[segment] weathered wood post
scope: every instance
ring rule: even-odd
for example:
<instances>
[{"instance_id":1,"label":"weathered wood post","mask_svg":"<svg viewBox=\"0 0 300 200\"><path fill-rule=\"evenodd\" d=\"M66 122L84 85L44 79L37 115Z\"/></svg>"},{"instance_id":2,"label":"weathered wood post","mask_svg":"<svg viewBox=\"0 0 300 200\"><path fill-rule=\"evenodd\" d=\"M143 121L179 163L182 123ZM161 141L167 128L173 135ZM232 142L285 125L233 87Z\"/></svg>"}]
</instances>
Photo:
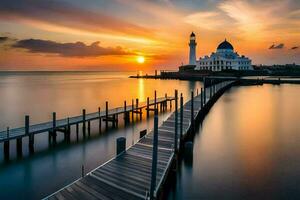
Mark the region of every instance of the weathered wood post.
<instances>
[{"instance_id":1,"label":"weathered wood post","mask_svg":"<svg viewBox=\"0 0 300 200\"><path fill-rule=\"evenodd\" d=\"M85 175L84 168L84 164L83 166L82 164L81 171L82 179Z\"/></svg>"},{"instance_id":2,"label":"weathered wood post","mask_svg":"<svg viewBox=\"0 0 300 200\"><path fill-rule=\"evenodd\" d=\"M132 110L131 114L133 115L131 115L132 121L133 124L134 120L134 99L132 99Z\"/></svg>"},{"instance_id":3,"label":"weathered wood post","mask_svg":"<svg viewBox=\"0 0 300 200\"><path fill-rule=\"evenodd\" d=\"M70 120L68 116L67 121L67 142L70 142L71 129Z\"/></svg>"},{"instance_id":4,"label":"weathered wood post","mask_svg":"<svg viewBox=\"0 0 300 200\"><path fill-rule=\"evenodd\" d=\"M149 97L147 97L147 104L146 111L147 115L146 113L148 119L150 115L149 114Z\"/></svg>"},{"instance_id":5,"label":"weathered wood post","mask_svg":"<svg viewBox=\"0 0 300 200\"><path fill-rule=\"evenodd\" d=\"M56 131L56 114L54 111L52 114L52 134L51 132L52 136L52 141L55 145L56 143L56 134L57 136Z\"/></svg>"},{"instance_id":6,"label":"weathered wood post","mask_svg":"<svg viewBox=\"0 0 300 200\"><path fill-rule=\"evenodd\" d=\"M118 126L118 114L116 114L115 117L115 124L117 128Z\"/></svg>"},{"instance_id":7,"label":"weathered wood post","mask_svg":"<svg viewBox=\"0 0 300 200\"><path fill-rule=\"evenodd\" d=\"M34 152L34 135L32 132L31 134L29 129L30 125L30 120L29 115L26 115L25 118L25 134L29 136L29 152L32 153Z\"/></svg>"},{"instance_id":8,"label":"weathered wood post","mask_svg":"<svg viewBox=\"0 0 300 200\"><path fill-rule=\"evenodd\" d=\"M175 134L174 139L174 152L177 153L178 151L178 92L179 91L175 90L175 132L174 136Z\"/></svg>"},{"instance_id":9,"label":"weathered wood post","mask_svg":"<svg viewBox=\"0 0 300 200\"><path fill-rule=\"evenodd\" d=\"M81 123L83 123L82 128L83 134L83 138L87 137L86 136L86 111L84 108L82 111L82 118L83 122Z\"/></svg>"},{"instance_id":10,"label":"weathered wood post","mask_svg":"<svg viewBox=\"0 0 300 200\"><path fill-rule=\"evenodd\" d=\"M140 138L144 137L147 133L147 129L143 129L145 130L140 131Z\"/></svg>"},{"instance_id":11,"label":"weathered wood post","mask_svg":"<svg viewBox=\"0 0 300 200\"><path fill-rule=\"evenodd\" d=\"M79 138L79 125L80 124L76 123L76 139L78 142Z\"/></svg>"},{"instance_id":12,"label":"weathered wood post","mask_svg":"<svg viewBox=\"0 0 300 200\"><path fill-rule=\"evenodd\" d=\"M91 127L90 120L88 120L88 135L90 138Z\"/></svg>"},{"instance_id":13,"label":"weathered wood post","mask_svg":"<svg viewBox=\"0 0 300 200\"><path fill-rule=\"evenodd\" d=\"M99 123L99 135L101 132L101 109L102 108L98 107L98 111Z\"/></svg>"},{"instance_id":14,"label":"weathered wood post","mask_svg":"<svg viewBox=\"0 0 300 200\"><path fill-rule=\"evenodd\" d=\"M139 115L138 111L139 109L138 108L139 104L138 106L139 102L139 100L140 99L136 98L136 120L138 117L138 113Z\"/></svg>"},{"instance_id":15,"label":"weathered wood post","mask_svg":"<svg viewBox=\"0 0 300 200\"><path fill-rule=\"evenodd\" d=\"M157 102L157 93L155 89L154 94L154 108L156 111L157 108L157 104L156 106Z\"/></svg>"},{"instance_id":16,"label":"weathered wood post","mask_svg":"<svg viewBox=\"0 0 300 200\"><path fill-rule=\"evenodd\" d=\"M108 101L106 101L106 105L105 114L105 127L107 131L108 129Z\"/></svg>"},{"instance_id":17,"label":"weathered wood post","mask_svg":"<svg viewBox=\"0 0 300 200\"><path fill-rule=\"evenodd\" d=\"M118 139L117 137L116 144L116 155L118 155L126 150L126 138L124 137L119 137Z\"/></svg>"},{"instance_id":18,"label":"weathered wood post","mask_svg":"<svg viewBox=\"0 0 300 200\"><path fill-rule=\"evenodd\" d=\"M143 112L142 113L142 108L139 109L140 113L139 112L140 116L140 120L142 120L142 116Z\"/></svg>"},{"instance_id":19,"label":"weathered wood post","mask_svg":"<svg viewBox=\"0 0 300 200\"><path fill-rule=\"evenodd\" d=\"M182 142L183 136L183 96L181 92L180 101L180 143Z\"/></svg>"},{"instance_id":20,"label":"weathered wood post","mask_svg":"<svg viewBox=\"0 0 300 200\"><path fill-rule=\"evenodd\" d=\"M155 112L154 121L154 126L153 143L152 161L151 179L150 192L150 199L154 199L155 196L154 195L156 188L156 181L157 167L157 163L158 145L158 113L156 108Z\"/></svg>"},{"instance_id":21,"label":"weathered wood post","mask_svg":"<svg viewBox=\"0 0 300 200\"><path fill-rule=\"evenodd\" d=\"M168 97L167 99L167 93L165 93L165 99L163 112L164 111L168 110L167 109L167 101Z\"/></svg>"},{"instance_id":22,"label":"weathered wood post","mask_svg":"<svg viewBox=\"0 0 300 200\"><path fill-rule=\"evenodd\" d=\"M16 142L17 156L20 157L22 156L22 137L19 138L18 139L17 137Z\"/></svg>"},{"instance_id":23,"label":"weathered wood post","mask_svg":"<svg viewBox=\"0 0 300 200\"><path fill-rule=\"evenodd\" d=\"M112 116L112 127L115 128L116 126L116 122L115 124L116 120L115 115L114 113Z\"/></svg>"},{"instance_id":24,"label":"weathered wood post","mask_svg":"<svg viewBox=\"0 0 300 200\"><path fill-rule=\"evenodd\" d=\"M194 93L195 92L191 91L191 130L193 134L195 131L194 116Z\"/></svg>"},{"instance_id":25,"label":"weathered wood post","mask_svg":"<svg viewBox=\"0 0 300 200\"><path fill-rule=\"evenodd\" d=\"M5 160L9 160L9 158L10 152L9 154L10 147L9 132L9 127L7 127L6 135L7 139L8 140L4 141L4 156Z\"/></svg>"},{"instance_id":26,"label":"weathered wood post","mask_svg":"<svg viewBox=\"0 0 300 200\"><path fill-rule=\"evenodd\" d=\"M123 115L124 123L126 126L127 124L127 110L126 112L127 108L127 104L125 99L124 104L124 109L123 107L124 111Z\"/></svg>"},{"instance_id":27,"label":"weathered wood post","mask_svg":"<svg viewBox=\"0 0 300 200\"><path fill-rule=\"evenodd\" d=\"M184 148L184 154L185 158L184 156L185 161L188 161L186 162L191 163L193 160L193 142L191 141L187 141L186 143L185 141Z\"/></svg>"}]
</instances>

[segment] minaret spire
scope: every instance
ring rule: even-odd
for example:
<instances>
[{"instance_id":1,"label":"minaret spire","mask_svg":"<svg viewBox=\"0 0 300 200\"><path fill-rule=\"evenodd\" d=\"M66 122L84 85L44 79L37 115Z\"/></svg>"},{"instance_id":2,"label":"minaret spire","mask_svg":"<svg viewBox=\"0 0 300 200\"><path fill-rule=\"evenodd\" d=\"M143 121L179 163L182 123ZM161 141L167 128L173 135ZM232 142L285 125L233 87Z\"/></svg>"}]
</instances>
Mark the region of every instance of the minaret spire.
<instances>
[{"instance_id":1,"label":"minaret spire","mask_svg":"<svg viewBox=\"0 0 300 200\"><path fill-rule=\"evenodd\" d=\"M196 45L197 45L196 41L196 37L193 31L190 36L190 41L189 45L190 49L189 56L189 65L196 65Z\"/></svg>"}]
</instances>

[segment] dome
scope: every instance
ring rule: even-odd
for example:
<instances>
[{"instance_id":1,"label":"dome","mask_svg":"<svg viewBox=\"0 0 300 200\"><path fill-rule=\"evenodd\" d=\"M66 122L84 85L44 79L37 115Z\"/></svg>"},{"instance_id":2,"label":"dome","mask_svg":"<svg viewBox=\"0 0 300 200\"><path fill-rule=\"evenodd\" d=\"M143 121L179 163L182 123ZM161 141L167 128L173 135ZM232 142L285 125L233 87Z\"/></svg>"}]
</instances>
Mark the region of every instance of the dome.
<instances>
[{"instance_id":1,"label":"dome","mask_svg":"<svg viewBox=\"0 0 300 200\"><path fill-rule=\"evenodd\" d=\"M195 35L193 31L190 36L191 37L195 37Z\"/></svg>"},{"instance_id":2,"label":"dome","mask_svg":"<svg viewBox=\"0 0 300 200\"><path fill-rule=\"evenodd\" d=\"M224 49L227 50L233 50L234 49L232 45L228 42L227 43L226 38L223 42L218 45L217 50L223 49L224 51Z\"/></svg>"}]
</instances>

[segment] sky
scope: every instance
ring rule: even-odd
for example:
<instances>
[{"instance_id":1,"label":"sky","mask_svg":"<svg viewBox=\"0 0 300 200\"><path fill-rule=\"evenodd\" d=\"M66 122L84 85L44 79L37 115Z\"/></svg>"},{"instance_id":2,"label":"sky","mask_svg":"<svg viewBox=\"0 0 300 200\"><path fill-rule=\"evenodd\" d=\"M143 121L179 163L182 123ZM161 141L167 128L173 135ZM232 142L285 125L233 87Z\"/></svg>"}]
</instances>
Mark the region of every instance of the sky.
<instances>
[{"instance_id":1,"label":"sky","mask_svg":"<svg viewBox=\"0 0 300 200\"><path fill-rule=\"evenodd\" d=\"M197 43L197 58L210 55L225 38L232 44L238 53L251 58L253 64L276 64L295 63L300 64L300 0L294 0L155 0L1 0L0 7L0 70L98 70L109 71L166 69L167 70L175 70L179 65L187 63L189 50L188 44L191 31L195 32Z\"/></svg>"}]
</instances>

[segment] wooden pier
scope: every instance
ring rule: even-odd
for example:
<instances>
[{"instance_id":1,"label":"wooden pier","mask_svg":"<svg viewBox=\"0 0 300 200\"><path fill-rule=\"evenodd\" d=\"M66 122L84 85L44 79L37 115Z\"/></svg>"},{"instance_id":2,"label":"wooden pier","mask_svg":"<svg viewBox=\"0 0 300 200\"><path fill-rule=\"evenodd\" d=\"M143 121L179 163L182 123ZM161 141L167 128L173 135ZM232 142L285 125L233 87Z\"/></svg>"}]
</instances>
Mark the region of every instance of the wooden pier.
<instances>
[{"instance_id":1,"label":"wooden pier","mask_svg":"<svg viewBox=\"0 0 300 200\"><path fill-rule=\"evenodd\" d=\"M194 132L196 123L203 119L216 100L229 88L236 82L232 81L225 81L209 87L204 87L198 95L194 96L194 92L191 92L191 99L183 105L183 97L175 91L175 111L158 127L157 107L155 107L154 128L147 135L144 131L138 142L125 150L126 138L122 137L117 139L117 155L113 158L64 188L45 198L46 199L102 199L107 200L111 199L118 200L128 199L132 200L143 199L158 199L161 193L162 187L168 176L170 170L174 169L178 154L181 150L186 138Z\"/></svg>"},{"instance_id":2,"label":"wooden pier","mask_svg":"<svg viewBox=\"0 0 300 200\"><path fill-rule=\"evenodd\" d=\"M159 107L161 111L165 111L169 102L170 107L175 99L176 98L167 96L159 98L156 98L156 91L155 96L151 101L148 97L146 102L139 102L138 98L137 100L132 100L132 104L127 105L127 101L124 101L124 106L111 109L109 109L109 105L106 101L106 107L102 111L99 107L97 112L90 113L86 113L85 109L82 110L82 115L78 116L71 117L63 119L57 119L56 112L52 112L52 121L36 124L30 125L30 117L26 114L25 119L24 127L16 128L12 129L8 128L4 131L0 131L0 142L4 142L3 149L5 159L9 159L10 152L9 152L11 140L16 140L16 150L18 156L22 156L22 140L25 136L29 138L28 143L29 152L34 153L34 135L42 133L48 133L48 139L52 144L56 144L57 133L59 132L64 134L64 140L68 142L70 141L71 131L71 126L76 125L76 136L78 141L79 133L79 125L82 124L82 134L84 139L88 133L90 137L91 127L91 121L99 121L99 132L101 132L102 126L102 121L105 122L105 129L108 130L110 123L112 127L118 127L119 116L123 114L124 124L127 124L134 121L135 117L134 115L136 114L138 119L142 119L143 110L147 111L147 117L151 116L149 113L154 111L154 108Z\"/></svg>"}]
</instances>

